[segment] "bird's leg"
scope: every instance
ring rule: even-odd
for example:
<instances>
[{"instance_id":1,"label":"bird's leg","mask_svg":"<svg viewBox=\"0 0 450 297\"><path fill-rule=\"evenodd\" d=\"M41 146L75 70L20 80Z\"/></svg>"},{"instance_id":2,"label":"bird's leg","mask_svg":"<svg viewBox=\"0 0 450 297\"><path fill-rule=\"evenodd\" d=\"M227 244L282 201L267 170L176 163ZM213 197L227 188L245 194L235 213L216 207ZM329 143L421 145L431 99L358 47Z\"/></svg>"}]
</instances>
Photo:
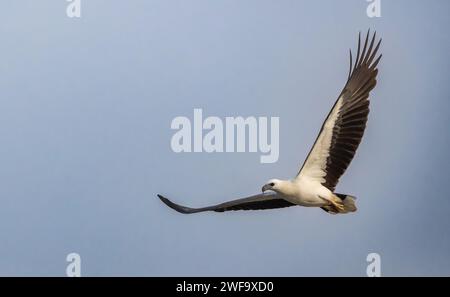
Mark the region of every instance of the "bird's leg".
<instances>
[{"instance_id":1,"label":"bird's leg","mask_svg":"<svg viewBox=\"0 0 450 297\"><path fill-rule=\"evenodd\" d=\"M331 202L333 206L334 207L336 208L338 212L344 212L345 210L343 202L340 198L334 195L333 194Z\"/></svg>"},{"instance_id":2,"label":"bird's leg","mask_svg":"<svg viewBox=\"0 0 450 297\"><path fill-rule=\"evenodd\" d=\"M325 198L321 197L321 198L325 200L330 204L330 208L332 208L334 212L339 213L345 212L345 210L343 202L340 198L334 195L332 195L330 199Z\"/></svg>"}]
</instances>

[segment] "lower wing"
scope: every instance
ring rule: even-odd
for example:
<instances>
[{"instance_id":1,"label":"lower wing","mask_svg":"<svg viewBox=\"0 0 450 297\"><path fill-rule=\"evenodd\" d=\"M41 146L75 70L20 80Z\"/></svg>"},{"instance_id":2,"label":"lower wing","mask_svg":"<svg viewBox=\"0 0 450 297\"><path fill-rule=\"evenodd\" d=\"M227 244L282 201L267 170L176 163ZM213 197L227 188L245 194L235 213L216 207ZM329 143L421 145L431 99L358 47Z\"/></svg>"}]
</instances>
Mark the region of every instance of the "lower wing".
<instances>
[{"instance_id":1,"label":"lower wing","mask_svg":"<svg viewBox=\"0 0 450 297\"><path fill-rule=\"evenodd\" d=\"M187 214L209 211L221 212L239 210L255 210L272 209L288 207L296 205L285 200L279 195L275 193L271 193L269 194L260 194L252 196L245 198L234 200L220 204L201 208L192 208L176 204L171 201L167 198L161 195L157 195L161 200L166 205L180 213Z\"/></svg>"}]
</instances>

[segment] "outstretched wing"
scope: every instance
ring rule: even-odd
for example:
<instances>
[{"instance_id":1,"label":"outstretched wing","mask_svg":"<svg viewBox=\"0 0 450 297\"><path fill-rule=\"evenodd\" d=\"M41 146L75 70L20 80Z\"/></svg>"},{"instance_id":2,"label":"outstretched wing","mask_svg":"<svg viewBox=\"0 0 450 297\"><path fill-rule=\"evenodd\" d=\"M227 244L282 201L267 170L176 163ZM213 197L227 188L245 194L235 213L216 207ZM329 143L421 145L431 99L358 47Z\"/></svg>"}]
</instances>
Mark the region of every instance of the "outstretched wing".
<instances>
[{"instance_id":1,"label":"outstretched wing","mask_svg":"<svg viewBox=\"0 0 450 297\"><path fill-rule=\"evenodd\" d=\"M374 48L377 33L374 33L369 46L369 30L362 51L360 51L361 47L361 38L359 34L357 55L354 67L352 67L352 55L350 50L350 67L348 79L344 88L322 126L321 130L308 156L298 174L296 178L305 176L317 180L324 186L333 191L341 176L345 171L353 158L364 133L369 112L369 92L376 86L377 67L382 55L376 58L379 47L381 43L381 38Z\"/></svg>"},{"instance_id":2,"label":"outstretched wing","mask_svg":"<svg viewBox=\"0 0 450 297\"><path fill-rule=\"evenodd\" d=\"M271 193L269 194L261 194L252 196L245 198L235 200L212 206L200 208L191 208L179 205L173 202L159 194L157 195L166 205L180 213L187 214L209 211L222 212L226 211L239 210L256 210L269 209L282 208L296 205L281 198L278 194Z\"/></svg>"}]
</instances>

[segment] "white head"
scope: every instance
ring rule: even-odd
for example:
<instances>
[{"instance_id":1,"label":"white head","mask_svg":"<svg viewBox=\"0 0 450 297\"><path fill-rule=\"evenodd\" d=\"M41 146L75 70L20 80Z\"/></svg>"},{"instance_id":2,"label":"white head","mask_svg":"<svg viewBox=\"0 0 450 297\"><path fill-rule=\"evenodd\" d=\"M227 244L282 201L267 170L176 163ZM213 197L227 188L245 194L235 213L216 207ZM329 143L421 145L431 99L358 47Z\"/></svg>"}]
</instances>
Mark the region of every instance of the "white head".
<instances>
[{"instance_id":1,"label":"white head","mask_svg":"<svg viewBox=\"0 0 450 297\"><path fill-rule=\"evenodd\" d=\"M282 185L284 181L277 179L271 179L262 187L262 191L263 193L266 191L271 190L276 192L280 192Z\"/></svg>"}]
</instances>

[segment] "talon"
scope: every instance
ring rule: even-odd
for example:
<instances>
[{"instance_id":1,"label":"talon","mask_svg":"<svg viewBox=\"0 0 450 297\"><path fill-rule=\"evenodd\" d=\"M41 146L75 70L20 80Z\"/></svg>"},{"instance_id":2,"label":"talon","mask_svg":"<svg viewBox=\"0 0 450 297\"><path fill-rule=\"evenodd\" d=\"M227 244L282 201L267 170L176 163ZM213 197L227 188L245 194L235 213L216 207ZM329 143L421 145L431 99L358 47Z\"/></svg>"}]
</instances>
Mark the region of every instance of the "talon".
<instances>
[{"instance_id":1,"label":"talon","mask_svg":"<svg viewBox=\"0 0 450 297\"><path fill-rule=\"evenodd\" d=\"M332 205L337 211L338 212L340 213L345 211L344 205L342 201L339 199L340 200L335 199L337 200L332 200L330 201Z\"/></svg>"}]
</instances>

